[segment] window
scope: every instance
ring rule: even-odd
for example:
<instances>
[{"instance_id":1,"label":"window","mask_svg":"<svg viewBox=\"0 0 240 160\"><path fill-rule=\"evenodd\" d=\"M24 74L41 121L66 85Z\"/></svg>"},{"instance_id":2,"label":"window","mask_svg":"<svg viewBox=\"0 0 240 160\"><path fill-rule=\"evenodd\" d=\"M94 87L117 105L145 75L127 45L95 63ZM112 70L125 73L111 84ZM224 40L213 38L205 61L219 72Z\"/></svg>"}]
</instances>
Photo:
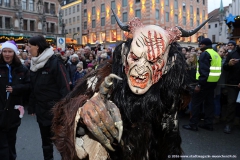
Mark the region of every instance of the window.
<instances>
[{"instance_id":1,"label":"window","mask_svg":"<svg viewBox=\"0 0 240 160\"><path fill-rule=\"evenodd\" d=\"M190 22L190 26L193 27L193 19L191 17Z\"/></svg>"},{"instance_id":2,"label":"window","mask_svg":"<svg viewBox=\"0 0 240 160\"><path fill-rule=\"evenodd\" d=\"M203 0L203 5L205 5L205 0Z\"/></svg>"},{"instance_id":3,"label":"window","mask_svg":"<svg viewBox=\"0 0 240 160\"><path fill-rule=\"evenodd\" d=\"M75 13L75 6L73 6L73 13Z\"/></svg>"},{"instance_id":4,"label":"window","mask_svg":"<svg viewBox=\"0 0 240 160\"><path fill-rule=\"evenodd\" d=\"M69 18L69 23L71 26L71 18Z\"/></svg>"},{"instance_id":5,"label":"window","mask_svg":"<svg viewBox=\"0 0 240 160\"><path fill-rule=\"evenodd\" d=\"M29 0L29 11L34 11L34 4L33 0Z\"/></svg>"},{"instance_id":6,"label":"window","mask_svg":"<svg viewBox=\"0 0 240 160\"><path fill-rule=\"evenodd\" d=\"M178 9L178 1L176 0L174 0L174 8L177 9Z\"/></svg>"},{"instance_id":7,"label":"window","mask_svg":"<svg viewBox=\"0 0 240 160\"><path fill-rule=\"evenodd\" d=\"M140 9L136 10L135 11L135 17L137 17L141 19L141 13Z\"/></svg>"},{"instance_id":8,"label":"window","mask_svg":"<svg viewBox=\"0 0 240 160\"><path fill-rule=\"evenodd\" d=\"M219 25L215 24L215 28L217 28L217 26Z\"/></svg>"},{"instance_id":9,"label":"window","mask_svg":"<svg viewBox=\"0 0 240 160\"><path fill-rule=\"evenodd\" d=\"M101 4L101 13L105 12L105 4Z\"/></svg>"},{"instance_id":10,"label":"window","mask_svg":"<svg viewBox=\"0 0 240 160\"><path fill-rule=\"evenodd\" d=\"M197 21L197 25L198 27L200 23L198 19Z\"/></svg>"},{"instance_id":11,"label":"window","mask_svg":"<svg viewBox=\"0 0 240 160\"><path fill-rule=\"evenodd\" d=\"M203 10L202 15L203 15L203 19L205 19L205 10Z\"/></svg>"},{"instance_id":12,"label":"window","mask_svg":"<svg viewBox=\"0 0 240 160\"><path fill-rule=\"evenodd\" d=\"M211 29L211 25L209 25L208 28Z\"/></svg>"},{"instance_id":13,"label":"window","mask_svg":"<svg viewBox=\"0 0 240 160\"><path fill-rule=\"evenodd\" d=\"M125 7L127 6L127 0L122 0L122 6Z\"/></svg>"},{"instance_id":14,"label":"window","mask_svg":"<svg viewBox=\"0 0 240 160\"><path fill-rule=\"evenodd\" d=\"M194 6L190 5L190 14L193 14L193 7Z\"/></svg>"},{"instance_id":15,"label":"window","mask_svg":"<svg viewBox=\"0 0 240 160\"><path fill-rule=\"evenodd\" d=\"M50 13L54 15L55 15L55 4L50 4Z\"/></svg>"},{"instance_id":16,"label":"window","mask_svg":"<svg viewBox=\"0 0 240 160\"><path fill-rule=\"evenodd\" d=\"M159 9L156 9L155 16L156 19L159 20Z\"/></svg>"},{"instance_id":17,"label":"window","mask_svg":"<svg viewBox=\"0 0 240 160\"><path fill-rule=\"evenodd\" d=\"M186 4L184 3L182 4L183 10L183 12L186 12Z\"/></svg>"},{"instance_id":18,"label":"window","mask_svg":"<svg viewBox=\"0 0 240 160\"><path fill-rule=\"evenodd\" d=\"M168 6L169 6L169 0L165 0L165 5Z\"/></svg>"},{"instance_id":19,"label":"window","mask_svg":"<svg viewBox=\"0 0 240 160\"><path fill-rule=\"evenodd\" d=\"M0 6L2 6L2 0L0 0Z\"/></svg>"},{"instance_id":20,"label":"window","mask_svg":"<svg viewBox=\"0 0 240 160\"><path fill-rule=\"evenodd\" d=\"M197 3L199 3L199 0L197 0Z\"/></svg>"},{"instance_id":21,"label":"window","mask_svg":"<svg viewBox=\"0 0 240 160\"><path fill-rule=\"evenodd\" d=\"M183 25L186 25L186 18L187 17L183 16Z\"/></svg>"},{"instance_id":22,"label":"window","mask_svg":"<svg viewBox=\"0 0 240 160\"><path fill-rule=\"evenodd\" d=\"M50 3L44 2L44 9L45 13L49 13L49 11L48 4Z\"/></svg>"},{"instance_id":23,"label":"window","mask_svg":"<svg viewBox=\"0 0 240 160\"><path fill-rule=\"evenodd\" d=\"M26 0L22 0L22 8L23 10L27 10L27 5Z\"/></svg>"},{"instance_id":24,"label":"window","mask_svg":"<svg viewBox=\"0 0 240 160\"><path fill-rule=\"evenodd\" d=\"M176 13L174 16L174 20L175 24L178 24L178 15Z\"/></svg>"},{"instance_id":25,"label":"window","mask_svg":"<svg viewBox=\"0 0 240 160\"><path fill-rule=\"evenodd\" d=\"M72 33L72 31L73 30L69 29L69 33Z\"/></svg>"},{"instance_id":26,"label":"window","mask_svg":"<svg viewBox=\"0 0 240 160\"><path fill-rule=\"evenodd\" d=\"M197 8L197 15L199 15L199 8Z\"/></svg>"},{"instance_id":27,"label":"window","mask_svg":"<svg viewBox=\"0 0 240 160\"><path fill-rule=\"evenodd\" d=\"M95 20L92 20L92 28L95 28L96 27L96 23Z\"/></svg>"},{"instance_id":28,"label":"window","mask_svg":"<svg viewBox=\"0 0 240 160\"><path fill-rule=\"evenodd\" d=\"M92 0L93 3L95 0Z\"/></svg>"},{"instance_id":29,"label":"window","mask_svg":"<svg viewBox=\"0 0 240 160\"><path fill-rule=\"evenodd\" d=\"M69 8L69 16L71 13L71 8Z\"/></svg>"},{"instance_id":30,"label":"window","mask_svg":"<svg viewBox=\"0 0 240 160\"><path fill-rule=\"evenodd\" d=\"M73 23L75 23L75 17L73 17Z\"/></svg>"},{"instance_id":31,"label":"window","mask_svg":"<svg viewBox=\"0 0 240 160\"><path fill-rule=\"evenodd\" d=\"M115 24L116 22L114 15L112 15L111 18L111 24Z\"/></svg>"},{"instance_id":32,"label":"window","mask_svg":"<svg viewBox=\"0 0 240 160\"><path fill-rule=\"evenodd\" d=\"M101 26L105 26L105 17L102 17L101 20Z\"/></svg>"},{"instance_id":33,"label":"window","mask_svg":"<svg viewBox=\"0 0 240 160\"><path fill-rule=\"evenodd\" d=\"M2 19L4 18L0 17L0 28L3 28Z\"/></svg>"},{"instance_id":34,"label":"window","mask_svg":"<svg viewBox=\"0 0 240 160\"><path fill-rule=\"evenodd\" d=\"M65 24L68 24L68 22L66 18L65 20Z\"/></svg>"},{"instance_id":35,"label":"window","mask_svg":"<svg viewBox=\"0 0 240 160\"><path fill-rule=\"evenodd\" d=\"M125 13L123 13L122 17L123 15L123 22L127 22L128 20L128 16L126 11Z\"/></svg>"},{"instance_id":36,"label":"window","mask_svg":"<svg viewBox=\"0 0 240 160\"><path fill-rule=\"evenodd\" d=\"M96 15L95 14L96 10L95 12L95 7L92 7L92 15Z\"/></svg>"},{"instance_id":37,"label":"window","mask_svg":"<svg viewBox=\"0 0 240 160\"><path fill-rule=\"evenodd\" d=\"M84 4L88 3L87 2L87 0L84 0Z\"/></svg>"},{"instance_id":38,"label":"window","mask_svg":"<svg viewBox=\"0 0 240 160\"><path fill-rule=\"evenodd\" d=\"M51 23L50 30L50 32L54 33L55 31L55 24L53 23Z\"/></svg>"},{"instance_id":39,"label":"window","mask_svg":"<svg viewBox=\"0 0 240 160\"><path fill-rule=\"evenodd\" d=\"M67 9L65 9L65 16L67 16Z\"/></svg>"},{"instance_id":40,"label":"window","mask_svg":"<svg viewBox=\"0 0 240 160\"><path fill-rule=\"evenodd\" d=\"M84 17L87 17L87 9L84 9Z\"/></svg>"},{"instance_id":41,"label":"window","mask_svg":"<svg viewBox=\"0 0 240 160\"><path fill-rule=\"evenodd\" d=\"M84 25L84 30L88 29L87 28L87 22L85 20Z\"/></svg>"},{"instance_id":42,"label":"window","mask_svg":"<svg viewBox=\"0 0 240 160\"><path fill-rule=\"evenodd\" d=\"M212 42L215 43L216 42L216 38L215 35L212 35Z\"/></svg>"},{"instance_id":43,"label":"window","mask_svg":"<svg viewBox=\"0 0 240 160\"><path fill-rule=\"evenodd\" d=\"M169 22L169 12L166 12L165 15L166 22Z\"/></svg>"},{"instance_id":44,"label":"window","mask_svg":"<svg viewBox=\"0 0 240 160\"><path fill-rule=\"evenodd\" d=\"M7 29L11 28L11 24L10 26L11 22L11 18L9 17L5 17L5 28L9 28Z\"/></svg>"},{"instance_id":45,"label":"window","mask_svg":"<svg viewBox=\"0 0 240 160\"><path fill-rule=\"evenodd\" d=\"M77 32L81 31L80 30L80 27L77 27Z\"/></svg>"},{"instance_id":46,"label":"window","mask_svg":"<svg viewBox=\"0 0 240 160\"><path fill-rule=\"evenodd\" d=\"M76 31L74 27L73 29L73 33L76 33Z\"/></svg>"},{"instance_id":47,"label":"window","mask_svg":"<svg viewBox=\"0 0 240 160\"><path fill-rule=\"evenodd\" d=\"M156 0L156 3L159 3L159 0Z\"/></svg>"},{"instance_id":48,"label":"window","mask_svg":"<svg viewBox=\"0 0 240 160\"><path fill-rule=\"evenodd\" d=\"M79 23L80 19L80 16L77 16L77 20Z\"/></svg>"},{"instance_id":49,"label":"window","mask_svg":"<svg viewBox=\"0 0 240 160\"><path fill-rule=\"evenodd\" d=\"M4 3L5 7L10 7L10 0L4 0Z\"/></svg>"},{"instance_id":50,"label":"window","mask_svg":"<svg viewBox=\"0 0 240 160\"><path fill-rule=\"evenodd\" d=\"M27 30L27 22L29 21L24 19L23 22L23 30Z\"/></svg>"},{"instance_id":51,"label":"window","mask_svg":"<svg viewBox=\"0 0 240 160\"><path fill-rule=\"evenodd\" d=\"M34 24L34 20L30 20L30 31L34 31L35 25Z\"/></svg>"},{"instance_id":52,"label":"window","mask_svg":"<svg viewBox=\"0 0 240 160\"><path fill-rule=\"evenodd\" d=\"M80 11L79 6L78 4L77 6L77 12L79 12Z\"/></svg>"},{"instance_id":53,"label":"window","mask_svg":"<svg viewBox=\"0 0 240 160\"><path fill-rule=\"evenodd\" d=\"M140 3L140 0L135 0L135 3Z\"/></svg>"},{"instance_id":54,"label":"window","mask_svg":"<svg viewBox=\"0 0 240 160\"><path fill-rule=\"evenodd\" d=\"M117 8L116 7L115 1L111 1L111 8L113 9Z\"/></svg>"}]
</instances>

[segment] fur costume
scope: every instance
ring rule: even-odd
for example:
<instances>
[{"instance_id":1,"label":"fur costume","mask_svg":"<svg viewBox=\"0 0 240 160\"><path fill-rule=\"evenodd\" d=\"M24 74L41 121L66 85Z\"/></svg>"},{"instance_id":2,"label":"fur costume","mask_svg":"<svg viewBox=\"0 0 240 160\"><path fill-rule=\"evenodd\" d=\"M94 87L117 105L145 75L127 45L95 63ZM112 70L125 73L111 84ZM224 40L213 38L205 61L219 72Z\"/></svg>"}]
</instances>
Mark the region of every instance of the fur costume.
<instances>
[{"instance_id":1,"label":"fur costume","mask_svg":"<svg viewBox=\"0 0 240 160\"><path fill-rule=\"evenodd\" d=\"M53 130L55 134L54 139L55 144L62 156L63 160L87 159L136 160L164 160L169 158L168 155L182 155L181 143L181 139L178 127L177 112L182 102L182 95L186 90L186 65L184 57L178 50L179 45L175 42L185 31L176 28L166 32L160 29L160 34L154 32L155 43L148 46L156 46L160 58L155 62L153 53L153 58L149 53L154 51L148 48L149 52L142 54L145 56L139 55L134 55L135 50L131 47L135 44L142 45L134 41L134 34L116 47L113 55L113 59L106 62L95 71L88 74L85 78L80 81L71 93L56 105L54 109ZM114 79L112 87L108 92L106 105L109 101L117 106L121 115L123 131L120 143L114 139L107 137L111 143L110 147L106 147L95 135L99 128L95 131L90 129L86 120L80 116L86 103L96 106L102 102L94 101L96 93L101 92L101 87L104 78L112 73L122 78L122 80ZM146 68L152 69L152 76L148 74L142 78L134 77L130 74L135 74L129 61L131 58L135 63L145 58L144 63L150 63L152 68L146 65ZM135 30L140 31L141 23L131 21L135 24L131 25L130 33L135 33ZM153 41L150 35L151 29L148 33L150 36L145 38L145 43L149 38L149 44ZM118 23L122 29L129 30L126 26L122 26L121 22L117 19ZM141 82L141 86L137 86L137 82ZM91 109L85 113L90 115ZM161 46L158 44L159 38L161 42ZM195 34L187 31L186 34ZM162 69L155 70L156 66ZM151 83L146 82L147 78ZM147 86L149 89L144 90ZM198 30L205 24L204 23ZM183 31L179 33L179 30Z\"/></svg>"}]
</instances>

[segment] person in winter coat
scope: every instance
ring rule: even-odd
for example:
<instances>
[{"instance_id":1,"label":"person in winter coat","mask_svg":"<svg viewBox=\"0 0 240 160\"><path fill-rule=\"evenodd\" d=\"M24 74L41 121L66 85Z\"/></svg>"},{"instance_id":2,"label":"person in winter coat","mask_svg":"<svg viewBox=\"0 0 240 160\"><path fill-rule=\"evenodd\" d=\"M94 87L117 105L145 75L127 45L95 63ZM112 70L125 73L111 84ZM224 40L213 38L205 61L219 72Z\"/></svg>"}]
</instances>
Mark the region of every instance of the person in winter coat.
<instances>
[{"instance_id":1,"label":"person in winter coat","mask_svg":"<svg viewBox=\"0 0 240 160\"><path fill-rule=\"evenodd\" d=\"M30 74L32 90L29 106L29 114L36 114L37 120L40 130L42 141L42 145L44 160L53 160L53 146L51 138L52 138L52 134L51 130L52 120L53 116L51 111L56 102L57 102L67 95L70 90L69 82L68 79L66 69L62 60L54 54L53 50L49 46L44 37L39 35L40 36L35 36L29 39L29 51L32 56L31 63Z\"/></svg>"},{"instance_id":2,"label":"person in winter coat","mask_svg":"<svg viewBox=\"0 0 240 160\"><path fill-rule=\"evenodd\" d=\"M77 65L77 70L74 75L74 84L73 82L74 86L75 86L78 80L82 78L86 75L86 72L83 68L83 63L81 62L80 61Z\"/></svg>"},{"instance_id":3,"label":"person in winter coat","mask_svg":"<svg viewBox=\"0 0 240 160\"><path fill-rule=\"evenodd\" d=\"M68 73L70 80L70 88L72 91L73 87L74 79L74 75L77 69L76 65L78 64L79 60L79 58L77 54L73 54L70 59L70 63L69 61L67 65L66 64L66 69Z\"/></svg>"},{"instance_id":4,"label":"person in winter coat","mask_svg":"<svg viewBox=\"0 0 240 160\"><path fill-rule=\"evenodd\" d=\"M21 118L23 113L22 102L22 95L28 91L30 87L30 78L29 71L21 62L17 55L18 49L14 41L7 41L2 44L2 54L0 54L0 159L5 160L15 160L17 156L15 147L17 130L21 123ZM21 105L21 115L20 110L16 109Z\"/></svg>"}]
</instances>

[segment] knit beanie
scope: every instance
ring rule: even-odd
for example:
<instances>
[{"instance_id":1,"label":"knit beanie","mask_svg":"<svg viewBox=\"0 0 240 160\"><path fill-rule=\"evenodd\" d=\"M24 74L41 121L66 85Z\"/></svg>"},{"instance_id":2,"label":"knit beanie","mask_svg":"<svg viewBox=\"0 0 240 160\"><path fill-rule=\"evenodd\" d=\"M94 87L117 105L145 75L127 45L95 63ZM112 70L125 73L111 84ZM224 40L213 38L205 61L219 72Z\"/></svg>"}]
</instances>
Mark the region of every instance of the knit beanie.
<instances>
[{"instance_id":1,"label":"knit beanie","mask_svg":"<svg viewBox=\"0 0 240 160\"><path fill-rule=\"evenodd\" d=\"M204 38L200 43L201 44L199 45L204 44L207 46L208 46L212 45L212 41L208 38Z\"/></svg>"},{"instance_id":2,"label":"knit beanie","mask_svg":"<svg viewBox=\"0 0 240 160\"><path fill-rule=\"evenodd\" d=\"M234 40L230 40L228 43L228 44L232 44L232 45L236 46L236 42Z\"/></svg>"},{"instance_id":3,"label":"knit beanie","mask_svg":"<svg viewBox=\"0 0 240 160\"><path fill-rule=\"evenodd\" d=\"M9 48L13 50L15 53L16 54L18 55L20 52L19 53L18 48L15 42L16 41L11 40L9 41L5 41L7 42L2 43L2 50L5 48Z\"/></svg>"},{"instance_id":4,"label":"knit beanie","mask_svg":"<svg viewBox=\"0 0 240 160\"><path fill-rule=\"evenodd\" d=\"M88 69L90 67L93 68L93 64L91 63L90 62L87 66Z\"/></svg>"},{"instance_id":5,"label":"knit beanie","mask_svg":"<svg viewBox=\"0 0 240 160\"><path fill-rule=\"evenodd\" d=\"M78 68L79 67L83 68L83 63L81 62L79 62L76 67Z\"/></svg>"}]
</instances>

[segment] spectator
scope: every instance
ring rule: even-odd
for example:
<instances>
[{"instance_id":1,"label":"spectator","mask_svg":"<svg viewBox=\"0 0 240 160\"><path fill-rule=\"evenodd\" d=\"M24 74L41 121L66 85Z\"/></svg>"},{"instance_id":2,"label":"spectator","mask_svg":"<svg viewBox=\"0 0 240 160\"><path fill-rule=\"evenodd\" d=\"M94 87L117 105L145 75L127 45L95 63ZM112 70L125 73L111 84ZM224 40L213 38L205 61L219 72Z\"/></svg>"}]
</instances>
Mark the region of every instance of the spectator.
<instances>
[{"instance_id":1,"label":"spectator","mask_svg":"<svg viewBox=\"0 0 240 160\"><path fill-rule=\"evenodd\" d=\"M71 57L71 59L69 63L68 63L66 67L70 80L70 86L71 90L73 89L74 75L77 69L76 65L78 64L79 60L79 58L77 54L73 54Z\"/></svg>"},{"instance_id":2,"label":"spectator","mask_svg":"<svg viewBox=\"0 0 240 160\"><path fill-rule=\"evenodd\" d=\"M200 47L203 52L201 54L199 60L199 66L197 69L196 78L198 81L198 85L196 85L194 92L192 96L192 107L191 111L192 115L191 117L188 125L183 125L183 128L188 130L197 131L199 127L208 130L212 131L213 129L214 107L214 90L216 86L218 80L219 80L221 72L221 59L217 52L215 52L212 48L212 41L208 38L204 38L200 43ZM201 106L204 101L204 111L205 115L204 120L204 124L200 124L198 125L200 113L201 113Z\"/></svg>"},{"instance_id":3,"label":"spectator","mask_svg":"<svg viewBox=\"0 0 240 160\"><path fill-rule=\"evenodd\" d=\"M230 40L228 43L228 54L225 62L223 66L223 69L228 72L228 76L226 78L226 83L230 85L233 85L237 86L240 82L240 52L237 51L236 41ZM230 86L227 87L228 93L228 102L227 107L226 122L224 130L224 133L230 134L232 130L233 121L234 121L236 113L236 100L238 95L239 89L238 87Z\"/></svg>"},{"instance_id":4,"label":"spectator","mask_svg":"<svg viewBox=\"0 0 240 160\"><path fill-rule=\"evenodd\" d=\"M53 135L51 131L52 120L53 116L51 111L54 105L61 99L66 96L70 89L68 80L66 76L67 74L65 67L62 60L54 54L53 50L49 46L49 45L44 37L39 35L40 36L34 36L29 39L29 51L32 55L31 64L31 79L32 91L29 106L29 114L36 114L42 140L42 145L44 160L53 160L53 148L52 139L51 139Z\"/></svg>"},{"instance_id":5,"label":"spectator","mask_svg":"<svg viewBox=\"0 0 240 160\"><path fill-rule=\"evenodd\" d=\"M89 63L86 70L86 73L89 73L93 71L94 69L94 68L93 64Z\"/></svg>"},{"instance_id":6,"label":"spectator","mask_svg":"<svg viewBox=\"0 0 240 160\"><path fill-rule=\"evenodd\" d=\"M113 52L111 47L108 47L107 50L108 59L112 58L113 56Z\"/></svg>"},{"instance_id":7,"label":"spectator","mask_svg":"<svg viewBox=\"0 0 240 160\"><path fill-rule=\"evenodd\" d=\"M92 49L88 46L87 45L84 49L84 55L85 59L89 59L89 56L91 52L92 54L91 50Z\"/></svg>"},{"instance_id":8,"label":"spectator","mask_svg":"<svg viewBox=\"0 0 240 160\"><path fill-rule=\"evenodd\" d=\"M217 84L218 84L216 88L215 87L214 96L214 102L215 106L214 115L214 122L212 123L216 124L220 122L221 107L222 108L223 108L223 104L221 105L220 99L221 101L222 90L226 89L225 88L225 87L219 84L225 84L226 71L222 70L220 78ZM225 55L227 51L222 47L218 49L218 53L222 59L222 67L225 61L226 60Z\"/></svg>"},{"instance_id":9,"label":"spectator","mask_svg":"<svg viewBox=\"0 0 240 160\"><path fill-rule=\"evenodd\" d=\"M17 55L18 50L16 45L14 41L7 41L4 43L2 43L2 54L0 54L0 71L1 69L0 76L0 116L0 156L2 160L15 160L17 156L15 147L17 130L21 123L20 112L18 109L15 109L15 106L19 105L23 105L22 102L22 96L29 90L30 86L30 78L29 71L20 61ZM22 111L24 111L21 106Z\"/></svg>"},{"instance_id":10,"label":"spectator","mask_svg":"<svg viewBox=\"0 0 240 160\"><path fill-rule=\"evenodd\" d=\"M82 62L79 62L77 65L77 70L74 75L74 81L73 85L75 86L78 80L82 78L86 75L86 72L83 68L83 66Z\"/></svg>"}]
</instances>

